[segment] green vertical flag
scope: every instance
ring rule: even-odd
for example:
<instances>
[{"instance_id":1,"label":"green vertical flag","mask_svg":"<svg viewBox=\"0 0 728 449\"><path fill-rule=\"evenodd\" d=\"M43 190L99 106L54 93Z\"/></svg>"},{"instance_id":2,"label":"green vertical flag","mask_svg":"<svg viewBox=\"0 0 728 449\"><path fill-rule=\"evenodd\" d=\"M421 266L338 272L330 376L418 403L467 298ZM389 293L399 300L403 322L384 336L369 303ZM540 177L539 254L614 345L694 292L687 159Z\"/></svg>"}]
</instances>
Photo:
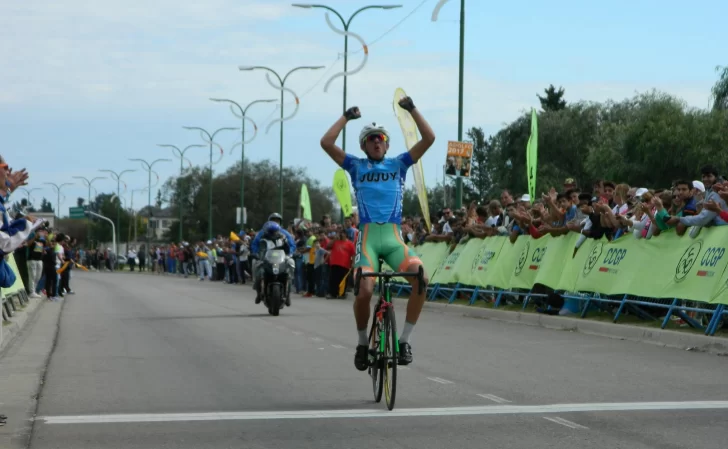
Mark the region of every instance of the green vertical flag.
<instances>
[{"instance_id":1,"label":"green vertical flag","mask_svg":"<svg viewBox=\"0 0 728 449\"><path fill-rule=\"evenodd\" d=\"M300 195L300 200L299 204L302 211L302 218L310 221L312 218L311 208L308 190L306 184L302 184Z\"/></svg>"},{"instance_id":2,"label":"green vertical flag","mask_svg":"<svg viewBox=\"0 0 728 449\"><path fill-rule=\"evenodd\" d=\"M538 136L537 114L535 109L532 109L531 126L531 132L527 146L527 166L528 192L531 199L531 203L535 202L536 196L537 166Z\"/></svg>"}]
</instances>

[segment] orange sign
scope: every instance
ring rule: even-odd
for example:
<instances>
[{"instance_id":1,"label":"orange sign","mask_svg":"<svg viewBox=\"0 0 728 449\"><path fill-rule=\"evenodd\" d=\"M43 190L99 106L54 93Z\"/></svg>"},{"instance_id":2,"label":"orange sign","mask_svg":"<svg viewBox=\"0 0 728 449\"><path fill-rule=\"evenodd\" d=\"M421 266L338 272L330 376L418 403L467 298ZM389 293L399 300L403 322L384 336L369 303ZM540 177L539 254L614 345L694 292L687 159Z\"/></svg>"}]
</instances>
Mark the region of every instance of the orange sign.
<instances>
[{"instance_id":1,"label":"orange sign","mask_svg":"<svg viewBox=\"0 0 728 449\"><path fill-rule=\"evenodd\" d=\"M473 149L473 143L468 142L448 141L446 165L445 171L446 175L454 176L469 177L471 169L471 161Z\"/></svg>"}]
</instances>

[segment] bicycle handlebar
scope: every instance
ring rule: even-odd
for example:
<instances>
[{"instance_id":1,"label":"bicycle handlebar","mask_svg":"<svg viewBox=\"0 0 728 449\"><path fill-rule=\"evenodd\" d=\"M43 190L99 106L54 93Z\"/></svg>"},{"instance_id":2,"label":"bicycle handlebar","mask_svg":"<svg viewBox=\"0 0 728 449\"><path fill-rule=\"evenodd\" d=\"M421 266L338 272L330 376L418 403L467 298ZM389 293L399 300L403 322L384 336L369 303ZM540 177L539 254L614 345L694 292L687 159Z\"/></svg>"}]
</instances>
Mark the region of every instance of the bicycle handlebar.
<instances>
[{"instance_id":1,"label":"bicycle handlebar","mask_svg":"<svg viewBox=\"0 0 728 449\"><path fill-rule=\"evenodd\" d=\"M420 265L417 273L388 271L382 272L368 272L364 273L361 267L357 268L354 286L354 295L358 296L361 278L372 277L390 279L394 277L418 277L418 293L422 294L424 290L424 268Z\"/></svg>"}]
</instances>

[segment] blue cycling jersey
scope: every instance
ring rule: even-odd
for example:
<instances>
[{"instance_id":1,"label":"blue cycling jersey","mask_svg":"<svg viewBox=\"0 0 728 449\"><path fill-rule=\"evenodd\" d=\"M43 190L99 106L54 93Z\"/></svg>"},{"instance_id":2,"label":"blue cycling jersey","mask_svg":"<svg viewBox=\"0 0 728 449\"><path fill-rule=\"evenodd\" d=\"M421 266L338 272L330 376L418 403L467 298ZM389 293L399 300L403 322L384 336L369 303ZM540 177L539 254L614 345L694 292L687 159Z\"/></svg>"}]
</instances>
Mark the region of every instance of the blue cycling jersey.
<instances>
[{"instance_id":1,"label":"blue cycling jersey","mask_svg":"<svg viewBox=\"0 0 728 449\"><path fill-rule=\"evenodd\" d=\"M402 214L402 204L407 170L415 163L408 152L393 158L386 158L379 162L372 161L367 158L360 159L347 154L341 166L350 174L356 194L360 224L375 223L386 223L401 224Z\"/></svg>"}]
</instances>

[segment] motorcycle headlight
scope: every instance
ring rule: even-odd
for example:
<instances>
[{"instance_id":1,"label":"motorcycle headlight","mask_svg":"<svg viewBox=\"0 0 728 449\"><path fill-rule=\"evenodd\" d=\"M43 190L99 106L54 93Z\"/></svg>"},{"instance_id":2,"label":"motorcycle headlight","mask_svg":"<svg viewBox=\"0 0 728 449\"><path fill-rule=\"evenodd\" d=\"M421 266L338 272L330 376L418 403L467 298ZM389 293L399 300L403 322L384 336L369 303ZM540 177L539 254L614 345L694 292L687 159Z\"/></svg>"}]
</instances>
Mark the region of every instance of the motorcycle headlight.
<instances>
[{"instance_id":1,"label":"motorcycle headlight","mask_svg":"<svg viewBox=\"0 0 728 449\"><path fill-rule=\"evenodd\" d=\"M274 266L272 269L273 274L275 274L275 275L279 274L279 270L278 266Z\"/></svg>"}]
</instances>

